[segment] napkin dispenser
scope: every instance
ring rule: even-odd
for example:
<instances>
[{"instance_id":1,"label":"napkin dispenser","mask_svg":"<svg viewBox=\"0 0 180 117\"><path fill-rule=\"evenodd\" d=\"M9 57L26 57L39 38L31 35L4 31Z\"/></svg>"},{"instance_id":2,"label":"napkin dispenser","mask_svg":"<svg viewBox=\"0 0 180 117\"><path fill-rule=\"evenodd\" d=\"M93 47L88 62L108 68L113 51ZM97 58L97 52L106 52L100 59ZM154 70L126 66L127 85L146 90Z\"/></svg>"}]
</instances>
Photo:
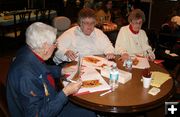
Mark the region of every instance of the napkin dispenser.
<instances>
[{"instance_id":1,"label":"napkin dispenser","mask_svg":"<svg viewBox=\"0 0 180 117\"><path fill-rule=\"evenodd\" d=\"M132 73L121 70L119 70L119 77L118 81L123 84L124 84L130 80L131 80L132 76ZM101 69L101 75L104 77L109 78L110 76L110 70L108 69Z\"/></svg>"}]
</instances>

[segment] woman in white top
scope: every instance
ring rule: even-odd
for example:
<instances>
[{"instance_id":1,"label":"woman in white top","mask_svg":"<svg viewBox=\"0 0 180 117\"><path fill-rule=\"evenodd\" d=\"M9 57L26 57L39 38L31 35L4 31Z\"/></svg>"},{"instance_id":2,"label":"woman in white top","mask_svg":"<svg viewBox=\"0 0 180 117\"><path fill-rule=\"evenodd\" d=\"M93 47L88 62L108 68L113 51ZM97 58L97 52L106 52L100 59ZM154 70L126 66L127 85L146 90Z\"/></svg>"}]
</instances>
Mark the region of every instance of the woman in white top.
<instances>
[{"instance_id":1,"label":"woman in white top","mask_svg":"<svg viewBox=\"0 0 180 117\"><path fill-rule=\"evenodd\" d=\"M145 22L145 16L143 11L139 9L135 9L129 14L128 19L129 25L122 27L119 32L116 41L115 48L116 54L120 54L123 60L127 59L130 56L141 56L146 57L150 60L154 60L155 58L155 56L153 52L151 47L148 42L148 38L144 30L141 29L142 24Z\"/></svg>"},{"instance_id":2,"label":"woman in white top","mask_svg":"<svg viewBox=\"0 0 180 117\"><path fill-rule=\"evenodd\" d=\"M66 31L59 37L58 38L58 44L57 46L58 48L53 59L56 64L58 64L62 62L63 61L72 61L76 59L78 55L78 54L82 57L86 56L93 55L105 54L107 59L113 59L115 58L114 53L114 48L108 37L99 29L95 28L96 20L95 14L94 10L93 10L89 8L84 8L79 11L78 21L79 25L77 26L75 26Z\"/></svg>"}]
</instances>

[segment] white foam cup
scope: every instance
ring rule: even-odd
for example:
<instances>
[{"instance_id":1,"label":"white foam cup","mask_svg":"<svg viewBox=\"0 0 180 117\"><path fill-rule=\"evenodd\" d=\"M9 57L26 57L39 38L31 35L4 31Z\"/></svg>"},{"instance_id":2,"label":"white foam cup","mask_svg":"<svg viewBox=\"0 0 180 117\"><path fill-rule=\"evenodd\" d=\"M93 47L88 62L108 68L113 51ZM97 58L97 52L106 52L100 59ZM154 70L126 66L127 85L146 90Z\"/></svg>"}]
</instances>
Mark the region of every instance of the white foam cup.
<instances>
[{"instance_id":1,"label":"white foam cup","mask_svg":"<svg viewBox=\"0 0 180 117\"><path fill-rule=\"evenodd\" d=\"M143 81L143 87L145 88L149 88L150 87L152 78L144 77L142 75Z\"/></svg>"}]
</instances>

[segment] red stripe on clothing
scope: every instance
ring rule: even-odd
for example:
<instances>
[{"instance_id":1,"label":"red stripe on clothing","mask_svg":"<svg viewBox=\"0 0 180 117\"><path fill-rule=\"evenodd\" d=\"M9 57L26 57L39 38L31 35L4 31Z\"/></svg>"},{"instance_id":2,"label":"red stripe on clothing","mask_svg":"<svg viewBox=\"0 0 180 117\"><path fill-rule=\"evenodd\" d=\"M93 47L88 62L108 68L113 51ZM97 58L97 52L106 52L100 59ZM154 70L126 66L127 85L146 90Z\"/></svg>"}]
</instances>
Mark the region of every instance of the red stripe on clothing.
<instances>
[{"instance_id":1,"label":"red stripe on clothing","mask_svg":"<svg viewBox=\"0 0 180 117\"><path fill-rule=\"evenodd\" d=\"M47 78L50 84L54 89L55 87L55 82L51 74L50 75L49 73Z\"/></svg>"},{"instance_id":2,"label":"red stripe on clothing","mask_svg":"<svg viewBox=\"0 0 180 117\"><path fill-rule=\"evenodd\" d=\"M130 31L134 34L138 34L140 32L138 31L134 31L131 24L130 26L129 24L129 27Z\"/></svg>"}]
</instances>

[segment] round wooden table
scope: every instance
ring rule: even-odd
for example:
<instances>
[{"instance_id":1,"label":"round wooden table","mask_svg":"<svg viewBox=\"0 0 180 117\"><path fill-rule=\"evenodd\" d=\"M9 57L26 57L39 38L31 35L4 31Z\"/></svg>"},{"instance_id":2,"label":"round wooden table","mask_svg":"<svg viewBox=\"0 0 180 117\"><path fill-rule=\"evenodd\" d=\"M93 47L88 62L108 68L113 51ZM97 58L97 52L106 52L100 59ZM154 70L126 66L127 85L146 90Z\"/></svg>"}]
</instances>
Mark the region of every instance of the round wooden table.
<instances>
[{"instance_id":1,"label":"round wooden table","mask_svg":"<svg viewBox=\"0 0 180 117\"><path fill-rule=\"evenodd\" d=\"M143 88L143 84L141 81L141 75L142 69L134 69L134 68L131 70L132 74L132 79L126 83L124 84L119 84L119 86L115 91L103 96L99 96L102 92L98 92L76 96L70 96L69 99L74 103L83 107L96 111L112 113L119 113L124 114L138 112L143 112L148 110L153 109L159 106L161 106L167 101L171 98L175 90L174 87L174 83L172 78L167 81L160 87L161 91L157 95L153 96L149 94L148 93L148 92L151 87L148 89ZM150 63L150 70L153 71L158 71L166 73L168 73L165 69L151 62ZM115 62L116 61L119 69L125 70L122 65L122 63L117 60L119 58L116 58ZM103 78L107 81L109 79L105 78Z\"/></svg>"}]
</instances>

